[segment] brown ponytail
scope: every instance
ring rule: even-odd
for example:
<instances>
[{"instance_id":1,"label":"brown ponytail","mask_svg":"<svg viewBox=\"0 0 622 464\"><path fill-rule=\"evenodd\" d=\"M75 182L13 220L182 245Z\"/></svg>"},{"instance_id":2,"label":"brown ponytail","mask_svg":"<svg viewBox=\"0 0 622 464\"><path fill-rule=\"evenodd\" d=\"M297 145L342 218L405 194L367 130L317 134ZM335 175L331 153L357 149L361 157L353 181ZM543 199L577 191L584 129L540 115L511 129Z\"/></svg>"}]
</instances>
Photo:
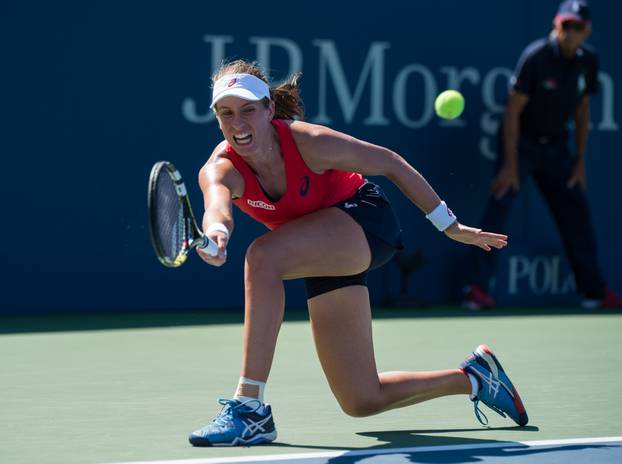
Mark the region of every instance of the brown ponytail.
<instances>
[{"instance_id":1,"label":"brown ponytail","mask_svg":"<svg viewBox=\"0 0 622 464\"><path fill-rule=\"evenodd\" d=\"M285 82L276 87L270 89L271 98L275 104L275 119L289 119L304 120L304 114L303 103L301 99L298 84L301 74L298 72ZM252 75L262 80L268 84L268 79L264 74L256 62L250 62L243 60L237 60L223 63L216 73L212 77L212 84L225 75L230 74L243 73ZM264 104L269 105L266 98Z\"/></svg>"},{"instance_id":2,"label":"brown ponytail","mask_svg":"<svg viewBox=\"0 0 622 464\"><path fill-rule=\"evenodd\" d=\"M304 110L299 91L298 82L302 74L298 72L293 75L290 79L270 91L271 97L275 104L275 119L291 119L304 120Z\"/></svg>"}]
</instances>

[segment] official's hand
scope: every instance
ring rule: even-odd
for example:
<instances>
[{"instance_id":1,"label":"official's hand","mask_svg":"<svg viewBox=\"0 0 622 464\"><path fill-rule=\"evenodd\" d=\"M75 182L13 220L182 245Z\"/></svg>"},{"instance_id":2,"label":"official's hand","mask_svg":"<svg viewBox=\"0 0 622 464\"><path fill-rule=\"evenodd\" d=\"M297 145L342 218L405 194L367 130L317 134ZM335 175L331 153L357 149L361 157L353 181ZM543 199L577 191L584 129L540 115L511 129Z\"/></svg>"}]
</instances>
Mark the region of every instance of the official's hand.
<instances>
[{"instance_id":1,"label":"official's hand","mask_svg":"<svg viewBox=\"0 0 622 464\"><path fill-rule=\"evenodd\" d=\"M573 172L570 177L567 183L567 187L570 189L578 185L585 191L587 187L587 180L586 176L585 163L583 159L579 159L575 165Z\"/></svg>"},{"instance_id":2,"label":"official's hand","mask_svg":"<svg viewBox=\"0 0 622 464\"><path fill-rule=\"evenodd\" d=\"M479 247L486 251L490 251L492 248L501 249L507 246L507 235L498 234L489 232L485 232L480 229L467 226L456 221L443 232L451 239L459 242Z\"/></svg>"},{"instance_id":3,"label":"official's hand","mask_svg":"<svg viewBox=\"0 0 622 464\"><path fill-rule=\"evenodd\" d=\"M204 250L198 247L195 249L202 260L211 265L218 267L222 266L226 261L227 257L227 253L226 249L228 241L228 237L222 232L215 231L207 236L218 244L218 254L215 256L210 255Z\"/></svg>"},{"instance_id":4,"label":"official's hand","mask_svg":"<svg viewBox=\"0 0 622 464\"><path fill-rule=\"evenodd\" d=\"M511 190L514 192L518 191L520 187L520 181L517 167L515 165L505 164L499 171L491 184L491 192L496 199L500 199L504 196Z\"/></svg>"}]
</instances>

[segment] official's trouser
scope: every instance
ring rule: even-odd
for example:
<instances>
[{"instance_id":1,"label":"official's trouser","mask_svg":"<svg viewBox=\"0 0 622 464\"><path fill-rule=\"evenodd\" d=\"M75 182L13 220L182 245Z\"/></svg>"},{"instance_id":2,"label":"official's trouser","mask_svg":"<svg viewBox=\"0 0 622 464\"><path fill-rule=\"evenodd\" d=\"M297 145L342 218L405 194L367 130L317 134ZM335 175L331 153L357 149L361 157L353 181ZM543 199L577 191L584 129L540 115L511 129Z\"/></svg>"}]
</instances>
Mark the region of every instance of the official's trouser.
<instances>
[{"instance_id":1,"label":"official's trouser","mask_svg":"<svg viewBox=\"0 0 622 464\"><path fill-rule=\"evenodd\" d=\"M543 144L520 137L518 150L519 162L519 174L522 185L529 175L534 179L550 210L558 227L567 256L575 277L578 292L587 298L601 299L604 295L605 285L597 261L597 249L588 201L585 193L578 184L569 190L567 183L573 171L575 160L570 154L565 140ZM488 200L483 219L479 227L491 232L506 233L507 219L516 195L512 190L497 201L492 194ZM473 253L474 267L472 283L487 288L491 276L495 273L498 253L478 250ZM496 167L497 173L503 162L500 154Z\"/></svg>"}]
</instances>

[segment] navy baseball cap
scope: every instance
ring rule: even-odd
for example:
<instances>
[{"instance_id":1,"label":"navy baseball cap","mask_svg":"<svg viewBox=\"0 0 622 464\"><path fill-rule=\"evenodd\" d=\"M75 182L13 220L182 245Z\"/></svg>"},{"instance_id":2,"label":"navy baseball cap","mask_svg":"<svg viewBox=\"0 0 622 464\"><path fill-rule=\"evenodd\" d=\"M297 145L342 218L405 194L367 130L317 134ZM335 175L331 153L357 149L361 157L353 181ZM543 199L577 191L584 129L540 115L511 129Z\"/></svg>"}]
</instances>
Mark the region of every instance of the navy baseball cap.
<instances>
[{"instance_id":1,"label":"navy baseball cap","mask_svg":"<svg viewBox=\"0 0 622 464\"><path fill-rule=\"evenodd\" d=\"M574 21L585 24L591 22L591 13L590 8L585 0L566 0L561 3L555 17L555 22Z\"/></svg>"}]
</instances>

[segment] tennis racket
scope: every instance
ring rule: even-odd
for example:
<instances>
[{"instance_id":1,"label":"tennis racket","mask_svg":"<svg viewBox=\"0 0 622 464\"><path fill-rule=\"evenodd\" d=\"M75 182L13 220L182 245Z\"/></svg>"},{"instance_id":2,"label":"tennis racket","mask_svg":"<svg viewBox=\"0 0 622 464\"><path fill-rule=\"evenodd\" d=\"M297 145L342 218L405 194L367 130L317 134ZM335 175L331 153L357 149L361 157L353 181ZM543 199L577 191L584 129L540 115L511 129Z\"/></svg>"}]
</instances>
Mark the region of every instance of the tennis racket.
<instances>
[{"instance_id":1,"label":"tennis racket","mask_svg":"<svg viewBox=\"0 0 622 464\"><path fill-rule=\"evenodd\" d=\"M160 262L167 267L179 267L185 262L190 251L195 247L200 247L213 257L218 254L218 245L202 233L198 226L193 213L188 195L180 173L171 162L159 161L152 167L149 179L148 194L148 203L150 235L155 252Z\"/></svg>"}]
</instances>

